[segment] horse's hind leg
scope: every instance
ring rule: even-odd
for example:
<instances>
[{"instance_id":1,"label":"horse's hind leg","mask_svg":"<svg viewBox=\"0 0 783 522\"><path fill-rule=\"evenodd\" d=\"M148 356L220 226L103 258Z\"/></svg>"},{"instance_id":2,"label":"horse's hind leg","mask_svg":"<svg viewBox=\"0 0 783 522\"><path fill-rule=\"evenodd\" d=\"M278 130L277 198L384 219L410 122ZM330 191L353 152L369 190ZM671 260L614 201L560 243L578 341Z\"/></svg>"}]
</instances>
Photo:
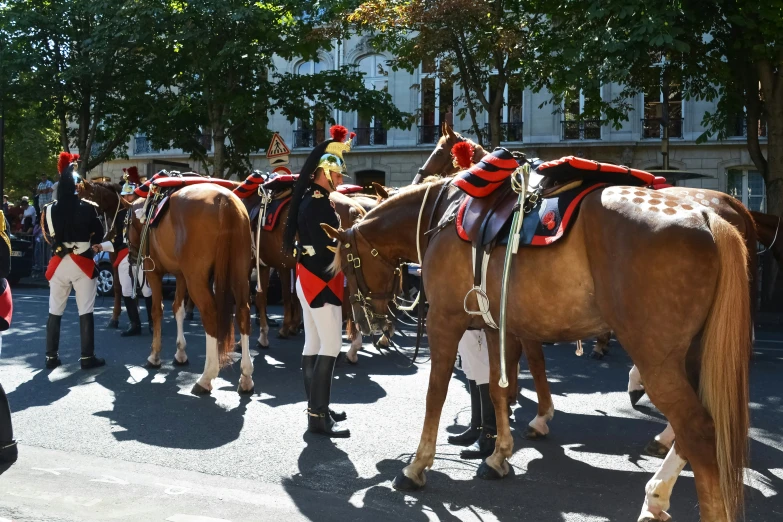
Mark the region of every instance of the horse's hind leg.
<instances>
[{"instance_id":1,"label":"horse's hind leg","mask_svg":"<svg viewBox=\"0 0 783 522\"><path fill-rule=\"evenodd\" d=\"M189 296L186 288L185 290L184 300L185 306L185 313L184 320L190 321L194 319L194 313L195 305L193 301Z\"/></svg>"},{"instance_id":2,"label":"horse's hind leg","mask_svg":"<svg viewBox=\"0 0 783 522\"><path fill-rule=\"evenodd\" d=\"M290 269L283 268L278 270L278 274L281 282L281 293L282 297L284 314L282 327L278 331L278 338L286 338L297 334L298 326L294 314L293 302L296 297L291 290L291 284L292 278Z\"/></svg>"},{"instance_id":3,"label":"horse's hind leg","mask_svg":"<svg viewBox=\"0 0 783 522\"><path fill-rule=\"evenodd\" d=\"M675 440L675 434L673 428L669 422L664 431L654 437L654 438L645 448L645 453L652 456L663 458L668 454Z\"/></svg>"},{"instance_id":4,"label":"horse's hind leg","mask_svg":"<svg viewBox=\"0 0 783 522\"><path fill-rule=\"evenodd\" d=\"M268 336L269 328L267 321L267 303L270 272L269 267L261 266L257 278L260 288L255 295L255 302L260 323L259 337L257 341L257 347L260 349L269 349L269 340Z\"/></svg>"},{"instance_id":5,"label":"horse's hind leg","mask_svg":"<svg viewBox=\"0 0 783 522\"><path fill-rule=\"evenodd\" d=\"M241 267L233 267L231 272L232 276L232 290L235 302L235 310L236 318L240 333L240 342L242 354L240 367L241 369L241 375L238 390L239 394L249 394L254 392L254 385L252 377L253 371L253 363L249 351L249 340L251 332L251 321L249 297L249 286L246 278L238 275L242 273Z\"/></svg>"},{"instance_id":6,"label":"horse's hind leg","mask_svg":"<svg viewBox=\"0 0 783 522\"><path fill-rule=\"evenodd\" d=\"M545 361L541 342L528 340L523 340L522 345L527 361L529 370L534 380L534 385L538 398L538 403L537 416L529 423L528 428L525 433L525 437L532 440L541 438L545 436L549 433L547 422L553 418L554 413L554 409L549 386L546 376L546 372Z\"/></svg>"},{"instance_id":7,"label":"horse's hind leg","mask_svg":"<svg viewBox=\"0 0 783 522\"><path fill-rule=\"evenodd\" d=\"M217 339L217 314L215 300L207 274L201 274L200 277L187 277L187 285L190 296L199 310L206 337L206 360L204 370L197 382L190 392L197 395L209 394L212 389L212 382L218 375L220 366Z\"/></svg>"},{"instance_id":8,"label":"horse's hind leg","mask_svg":"<svg viewBox=\"0 0 783 522\"><path fill-rule=\"evenodd\" d=\"M636 405L646 392L642 382L641 375L636 365L634 365L629 373L628 392L632 406Z\"/></svg>"},{"instance_id":9,"label":"horse's hind leg","mask_svg":"<svg viewBox=\"0 0 783 522\"><path fill-rule=\"evenodd\" d=\"M396 490L413 490L423 487L426 482L425 470L431 467L434 461L438 427L452 372L456 357L458 342L467 325L454 324L453 317L438 313L436 309L430 308L427 329L431 354L431 368L426 400L426 416L419 445L413 462L402 470L395 479L393 485Z\"/></svg>"},{"instance_id":10,"label":"horse's hind leg","mask_svg":"<svg viewBox=\"0 0 783 522\"><path fill-rule=\"evenodd\" d=\"M161 360L160 356L162 340L161 341L163 311L162 296L162 274L152 271L145 274L152 293L152 300L153 304L152 309L153 333L153 337L151 349L151 353L147 360L145 367L149 369L156 369L161 367Z\"/></svg>"},{"instance_id":11,"label":"horse's hind leg","mask_svg":"<svg viewBox=\"0 0 783 522\"><path fill-rule=\"evenodd\" d=\"M184 335L184 322L186 314L185 300L186 298L186 283L184 277L177 277L175 295L173 307L177 328L177 333L176 346L177 350L174 361L174 365L179 366L188 364L188 360L186 352L186 348L187 344Z\"/></svg>"}]
</instances>

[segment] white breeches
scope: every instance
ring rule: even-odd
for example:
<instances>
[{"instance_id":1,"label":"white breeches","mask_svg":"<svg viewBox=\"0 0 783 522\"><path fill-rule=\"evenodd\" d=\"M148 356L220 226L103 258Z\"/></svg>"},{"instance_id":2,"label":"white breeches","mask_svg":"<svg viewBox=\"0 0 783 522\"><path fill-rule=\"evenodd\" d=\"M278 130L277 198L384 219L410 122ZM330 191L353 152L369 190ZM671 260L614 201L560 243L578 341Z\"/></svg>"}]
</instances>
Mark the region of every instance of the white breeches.
<instances>
[{"instance_id":1,"label":"white breeches","mask_svg":"<svg viewBox=\"0 0 783 522\"><path fill-rule=\"evenodd\" d=\"M68 298L73 287L75 292L79 316L93 313L98 281L87 276L72 259L70 255L66 255L61 261L49 283L50 287L49 313L58 316L62 316L65 310Z\"/></svg>"},{"instance_id":2,"label":"white breeches","mask_svg":"<svg viewBox=\"0 0 783 522\"><path fill-rule=\"evenodd\" d=\"M135 270L136 267L131 267L129 260L129 256L125 256L119 264L118 267L118 273L122 290L123 297L131 297L133 294L133 278L131 270ZM144 297L150 297L152 294L151 289L143 272L139 273L143 278L143 284L141 288L141 292Z\"/></svg>"},{"instance_id":3,"label":"white breeches","mask_svg":"<svg viewBox=\"0 0 783 522\"><path fill-rule=\"evenodd\" d=\"M463 370L466 376L470 380L474 380L478 384L489 384L489 361L486 336L483 330L468 330L463 335L458 345L458 351L461 357Z\"/></svg>"},{"instance_id":4,"label":"white breeches","mask_svg":"<svg viewBox=\"0 0 783 522\"><path fill-rule=\"evenodd\" d=\"M342 307L328 304L318 308L310 308L304 296L298 277L296 283L296 292L302 306L305 335L305 342L303 352L305 356L317 355L337 357L341 351L342 341Z\"/></svg>"}]
</instances>

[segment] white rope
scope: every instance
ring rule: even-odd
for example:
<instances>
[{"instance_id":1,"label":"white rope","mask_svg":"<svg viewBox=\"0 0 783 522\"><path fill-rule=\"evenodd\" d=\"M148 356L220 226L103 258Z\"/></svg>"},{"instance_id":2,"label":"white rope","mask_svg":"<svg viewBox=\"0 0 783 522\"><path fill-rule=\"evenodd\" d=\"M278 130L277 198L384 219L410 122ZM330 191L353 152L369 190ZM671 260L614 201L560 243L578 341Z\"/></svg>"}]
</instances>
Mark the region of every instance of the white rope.
<instances>
[{"instance_id":1,"label":"white rope","mask_svg":"<svg viewBox=\"0 0 783 522\"><path fill-rule=\"evenodd\" d=\"M421 249L420 244L420 234L421 222L424 209L426 205L428 194L432 184L430 182L427 186L420 211L418 216L416 234L416 241L418 261L419 266L421 267L422 263Z\"/></svg>"}]
</instances>

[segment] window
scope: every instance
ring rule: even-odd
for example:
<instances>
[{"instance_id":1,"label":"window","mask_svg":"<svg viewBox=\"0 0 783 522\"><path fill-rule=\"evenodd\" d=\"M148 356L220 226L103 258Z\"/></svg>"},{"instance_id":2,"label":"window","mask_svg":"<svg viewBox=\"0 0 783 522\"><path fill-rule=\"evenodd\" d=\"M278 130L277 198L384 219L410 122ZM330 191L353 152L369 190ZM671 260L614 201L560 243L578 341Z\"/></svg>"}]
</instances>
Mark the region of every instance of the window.
<instances>
[{"instance_id":1,"label":"window","mask_svg":"<svg viewBox=\"0 0 783 522\"><path fill-rule=\"evenodd\" d=\"M501 142L521 142L523 139L523 88L518 86L513 78L506 85L504 90L503 97L504 104L501 110ZM491 75L488 88L488 101L492 104L497 96L497 75ZM484 128L484 132L490 141L492 138L490 130L490 125L487 123Z\"/></svg>"},{"instance_id":2,"label":"window","mask_svg":"<svg viewBox=\"0 0 783 522\"><path fill-rule=\"evenodd\" d=\"M425 59L422 63L420 69L420 124L418 128L418 144L434 144L440 137L440 127L442 123L446 122L453 126L453 103L454 97L453 84L444 80L437 76L438 64L435 60Z\"/></svg>"},{"instance_id":3,"label":"window","mask_svg":"<svg viewBox=\"0 0 783 522\"><path fill-rule=\"evenodd\" d=\"M597 140L602 139L601 130L601 123L600 118L587 119L582 116L586 113L595 112L587 110L592 107L600 106L601 96L600 88L594 91L588 91L573 89L566 94L563 105L563 115L561 140L580 140L584 139Z\"/></svg>"},{"instance_id":4,"label":"window","mask_svg":"<svg viewBox=\"0 0 783 522\"><path fill-rule=\"evenodd\" d=\"M682 91L679 85L672 84L669 89L668 99L665 99L663 90L657 87L645 89L643 100L644 117L642 121L642 138L663 138L663 127L662 120L665 116L664 111L668 110L668 137L673 138L683 138L683 102Z\"/></svg>"},{"instance_id":5,"label":"window","mask_svg":"<svg viewBox=\"0 0 783 522\"><path fill-rule=\"evenodd\" d=\"M737 168L727 170L727 193L741 201L745 206L751 210L762 212L766 212L766 198L765 183L763 177L757 170Z\"/></svg>"},{"instance_id":6,"label":"window","mask_svg":"<svg viewBox=\"0 0 783 522\"><path fill-rule=\"evenodd\" d=\"M363 187L362 193L363 192L367 194L375 195L375 190L371 183L375 182L385 186L385 174L383 171L373 170L362 170L355 173L355 184Z\"/></svg>"},{"instance_id":7,"label":"window","mask_svg":"<svg viewBox=\"0 0 783 522\"><path fill-rule=\"evenodd\" d=\"M743 111L737 114L729 123L729 127L727 130L727 136L731 138L747 138L748 134L747 130L747 120L744 108ZM767 129L766 122L763 117L762 117L758 123L758 138L765 138L767 135Z\"/></svg>"},{"instance_id":8,"label":"window","mask_svg":"<svg viewBox=\"0 0 783 522\"><path fill-rule=\"evenodd\" d=\"M324 118L318 117L314 117L309 120L305 120L297 118L295 125L293 144L294 148L312 148L317 144L325 140L325 131L326 123ZM315 74L327 70L323 62L307 61L296 66L296 73L302 75Z\"/></svg>"},{"instance_id":9,"label":"window","mask_svg":"<svg viewBox=\"0 0 783 522\"><path fill-rule=\"evenodd\" d=\"M386 132L380 119L373 112L360 113L358 115L355 129L356 135L354 142L356 146L381 145L387 145ZM362 57L358 63L358 71L362 73L366 88L371 90L388 91L388 68L386 64L386 58L378 54Z\"/></svg>"}]
</instances>

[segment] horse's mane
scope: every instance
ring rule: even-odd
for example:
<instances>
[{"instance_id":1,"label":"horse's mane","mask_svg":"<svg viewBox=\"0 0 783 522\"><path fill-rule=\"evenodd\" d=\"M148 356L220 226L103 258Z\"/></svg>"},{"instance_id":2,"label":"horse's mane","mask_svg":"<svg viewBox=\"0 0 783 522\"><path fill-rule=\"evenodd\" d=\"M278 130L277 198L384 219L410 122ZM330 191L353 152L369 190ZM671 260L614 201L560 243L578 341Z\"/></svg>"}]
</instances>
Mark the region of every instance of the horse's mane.
<instances>
[{"instance_id":1,"label":"horse's mane","mask_svg":"<svg viewBox=\"0 0 783 522\"><path fill-rule=\"evenodd\" d=\"M355 209L360 219L366 215L367 211L356 201L352 198L341 193L336 191L334 191L329 194L329 198L333 201L339 203L345 204L347 206Z\"/></svg>"},{"instance_id":2,"label":"horse's mane","mask_svg":"<svg viewBox=\"0 0 783 522\"><path fill-rule=\"evenodd\" d=\"M95 186L100 187L105 189L110 190L118 194L121 192L121 184L112 182L98 181L89 181Z\"/></svg>"}]
</instances>

